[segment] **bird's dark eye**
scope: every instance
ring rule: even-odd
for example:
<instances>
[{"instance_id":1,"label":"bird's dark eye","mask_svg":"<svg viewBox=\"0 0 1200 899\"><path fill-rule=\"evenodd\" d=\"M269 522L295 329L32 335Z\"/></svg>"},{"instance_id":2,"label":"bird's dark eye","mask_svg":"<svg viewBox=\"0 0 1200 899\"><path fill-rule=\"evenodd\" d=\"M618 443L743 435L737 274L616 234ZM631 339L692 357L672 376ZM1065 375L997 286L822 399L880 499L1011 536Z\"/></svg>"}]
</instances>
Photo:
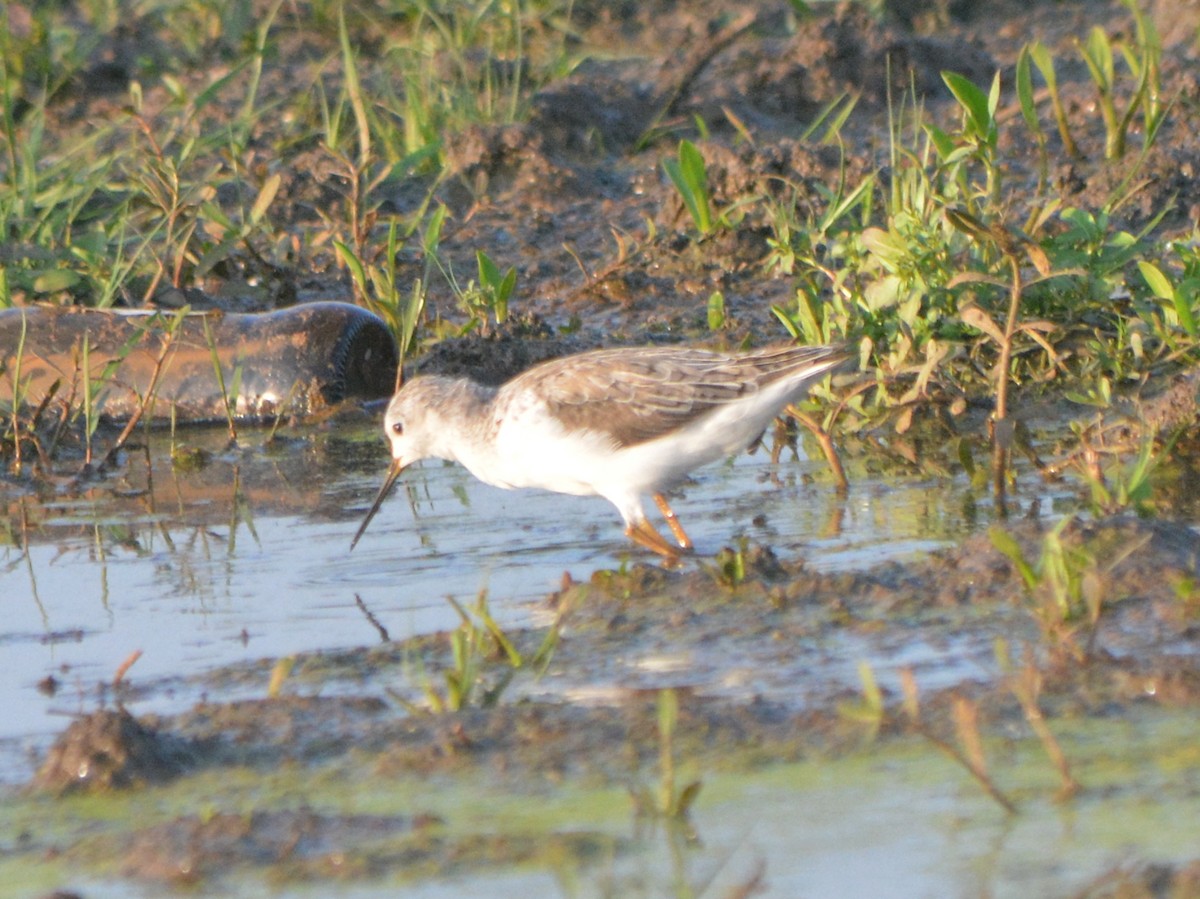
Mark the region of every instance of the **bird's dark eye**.
<instances>
[{"instance_id":1,"label":"bird's dark eye","mask_svg":"<svg viewBox=\"0 0 1200 899\"><path fill-rule=\"evenodd\" d=\"M391 425L392 432L398 435L402 435L404 430L404 426L402 422L396 422Z\"/></svg>"}]
</instances>

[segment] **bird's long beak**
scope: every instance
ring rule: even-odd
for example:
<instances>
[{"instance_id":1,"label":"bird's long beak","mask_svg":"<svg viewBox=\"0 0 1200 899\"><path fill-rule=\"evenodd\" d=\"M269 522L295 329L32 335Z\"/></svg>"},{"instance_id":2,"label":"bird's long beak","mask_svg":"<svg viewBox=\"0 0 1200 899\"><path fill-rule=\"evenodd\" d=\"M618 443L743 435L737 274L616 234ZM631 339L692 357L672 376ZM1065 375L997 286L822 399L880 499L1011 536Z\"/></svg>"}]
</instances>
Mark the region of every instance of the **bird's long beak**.
<instances>
[{"instance_id":1,"label":"bird's long beak","mask_svg":"<svg viewBox=\"0 0 1200 899\"><path fill-rule=\"evenodd\" d=\"M400 458L393 458L383 484L380 489L351 542L350 549L352 551L391 490L400 474L406 466Z\"/></svg>"}]
</instances>

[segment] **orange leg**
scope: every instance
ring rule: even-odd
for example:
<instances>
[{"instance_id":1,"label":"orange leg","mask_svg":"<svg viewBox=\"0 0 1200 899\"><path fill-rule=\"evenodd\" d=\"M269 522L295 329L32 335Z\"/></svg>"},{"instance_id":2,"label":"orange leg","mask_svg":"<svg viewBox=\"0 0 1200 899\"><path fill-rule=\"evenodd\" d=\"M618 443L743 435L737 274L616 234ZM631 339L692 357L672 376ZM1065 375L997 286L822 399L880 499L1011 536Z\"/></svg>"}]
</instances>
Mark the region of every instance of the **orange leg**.
<instances>
[{"instance_id":1,"label":"orange leg","mask_svg":"<svg viewBox=\"0 0 1200 899\"><path fill-rule=\"evenodd\" d=\"M666 563L671 564L677 563L679 558L679 549L665 540L645 518L635 524L627 527L625 532L628 537L639 545L663 556Z\"/></svg>"},{"instance_id":2,"label":"orange leg","mask_svg":"<svg viewBox=\"0 0 1200 899\"><path fill-rule=\"evenodd\" d=\"M653 498L679 545L682 549L690 551L693 547L692 543L680 523L676 514L661 493L655 493Z\"/></svg>"}]
</instances>

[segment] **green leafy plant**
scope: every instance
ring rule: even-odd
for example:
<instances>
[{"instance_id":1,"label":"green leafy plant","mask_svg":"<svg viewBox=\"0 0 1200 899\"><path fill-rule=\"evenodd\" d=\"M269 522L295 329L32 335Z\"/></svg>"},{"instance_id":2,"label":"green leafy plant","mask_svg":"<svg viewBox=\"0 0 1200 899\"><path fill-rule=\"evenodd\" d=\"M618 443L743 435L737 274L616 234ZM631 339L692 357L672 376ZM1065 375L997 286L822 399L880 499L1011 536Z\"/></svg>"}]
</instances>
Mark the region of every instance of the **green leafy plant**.
<instances>
[{"instance_id":1,"label":"green leafy plant","mask_svg":"<svg viewBox=\"0 0 1200 899\"><path fill-rule=\"evenodd\" d=\"M479 328L486 334L493 323L500 324L507 320L509 302L516 285L517 275L515 267L509 267L503 271L483 250L476 250L478 281L472 278L465 287L461 286L452 270L434 254L433 258L468 317L460 332L464 334Z\"/></svg>"},{"instance_id":2,"label":"green leafy plant","mask_svg":"<svg viewBox=\"0 0 1200 899\"><path fill-rule=\"evenodd\" d=\"M1075 521L1071 515L1062 519L1043 536L1039 558L1035 562L1028 561L1018 542L1003 528L994 527L989 530L990 541L1013 565L1031 602L1031 610L1052 648L1065 650L1078 661L1086 658L1107 597L1107 574L1130 555L1142 547L1149 538L1131 541L1114 549L1110 547L1094 548L1063 539L1063 532ZM1087 634L1087 641L1082 647L1076 638L1081 629Z\"/></svg>"},{"instance_id":3,"label":"green leafy plant","mask_svg":"<svg viewBox=\"0 0 1200 899\"><path fill-rule=\"evenodd\" d=\"M932 125L926 125L942 166L951 172L958 185L960 199L973 214L980 210L976 202L977 191L968 184L966 161L974 161L984 170L985 185L978 193L982 202L993 208L1001 195L1001 175L997 157L997 145L999 133L996 117L1000 94L1000 73L995 74L990 89L986 94L970 80L955 72L943 71L941 77L963 110L963 125L955 138Z\"/></svg>"},{"instance_id":4,"label":"green leafy plant","mask_svg":"<svg viewBox=\"0 0 1200 899\"><path fill-rule=\"evenodd\" d=\"M857 236L853 259L859 270L854 282L848 284L857 320L855 329L889 352L882 360L884 372L899 372L910 363L914 350L921 354L930 340L956 332L958 296L947 287L969 246L940 213L950 202L958 200L966 180L956 173L970 162L970 154L949 154L935 167L945 148L937 150L938 135L923 126L923 113L917 106L908 113L914 121L912 139L920 144L914 150L906 147L904 122L898 120L891 129L891 177L888 191L883 197L886 221L866 226Z\"/></svg>"},{"instance_id":5,"label":"green leafy plant","mask_svg":"<svg viewBox=\"0 0 1200 899\"><path fill-rule=\"evenodd\" d=\"M1126 152L1127 138L1135 115L1140 109L1143 114L1145 147L1154 142L1164 111L1160 98L1159 72L1162 49L1160 40L1152 21L1143 15L1135 0L1125 0L1125 5L1135 14L1136 40L1132 46L1123 42L1118 47L1135 84L1123 112L1117 109L1117 76L1113 43L1101 27L1096 26L1090 31L1086 41L1079 45L1081 54L1097 90L1098 103L1106 130L1105 157L1110 160L1121 159Z\"/></svg>"},{"instance_id":6,"label":"green leafy plant","mask_svg":"<svg viewBox=\"0 0 1200 899\"><path fill-rule=\"evenodd\" d=\"M510 266L502 272L493 260L482 250L477 250L476 257L479 281L478 282L481 305L478 310L486 319L486 312L490 312L496 324L501 324L507 320L509 300L515 287L517 276L515 267Z\"/></svg>"},{"instance_id":7,"label":"green leafy plant","mask_svg":"<svg viewBox=\"0 0 1200 899\"><path fill-rule=\"evenodd\" d=\"M1115 514L1129 508L1141 515L1150 515L1153 510L1152 497L1153 477L1163 458L1169 455L1173 440L1159 451L1157 436L1151 432L1143 437L1140 449L1136 456L1126 464L1117 458L1105 471L1101 469L1095 453L1084 454L1078 467L1088 487L1092 508L1098 514Z\"/></svg>"},{"instance_id":8,"label":"green leafy plant","mask_svg":"<svg viewBox=\"0 0 1200 899\"><path fill-rule=\"evenodd\" d=\"M1095 557L1085 549L1068 545L1062 540L1062 533L1074 520L1069 516L1062 519L1043 536L1041 555L1035 563L1027 561L1018 543L1003 528L993 527L988 533L993 545L1012 562L1027 592L1037 600L1037 613L1044 621L1057 623L1070 622L1085 618L1094 624L1100 616L1101 602Z\"/></svg>"},{"instance_id":9,"label":"green leafy plant","mask_svg":"<svg viewBox=\"0 0 1200 899\"><path fill-rule=\"evenodd\" d=\"M772 311L794 339L813 344L828 343L838 334L848 334L860 327L848 269L834 269L819 248L829 246L834 254L852 262L855 258L854 216L857 211L869 209L874 195L875 177L870 175L852 188L845 184L844 170L835 190L818 186L825 202L824 210L814 223L796 221L791 210L781 205L775 207L771 213L773 236L766 239L771 250L765 260L766 268L785 274L800 270L794 309L773 304Z\"/></svg>"},{"instance_id":10,"label":"green leafy plant","mask_svg":"<svg viewBox=\"0 0 1200 899\"><path fill-rule=\"evenodd\" d=\"M1196 314L1194 308L1200 288L1200 272L1194 271L1177 283L1172 283L1159 267L1147 260L1139 260L1137 264L1140 272L1153 294L1164 303L1163 309L1166 314L1168 327L1176 326L1182 329L1188 337L1194 339L1199 336Z\"/></svg>"},{"instance_id":11,"label":"green leafy plant","mask_svg":"<svg viewBox=\"0 0 1200 899\"><path fill-rule=\"evenodd\" d=\"M1092 27L1084 41L1075 42L1097 92L1097 103L1105 128L1105 159L1120 160L1127 152L1127 140L1135 117L1141 112L1144 150L1152 145L1163 122L1169 105L1163 101L1160 76L1162 45L1152 20L1144 14L1136 0L1121 0L1134 16L1135 38L1132 43L1112 40L1101 26ZM1050 51L1040 42L1033 42L1022 49L1017 66L1018 95L1025 120L1041 144L1043 139L1034 104L1030 63L1037 68L1047 86L1058 131L1065 151L1070 157L1079 157L1080 153L1072 136L1066 113L1058 88L1056 69ZM1116 63L1118 52L1133 82L1123 109L1118 108L1119 74Z\"/></svg>"},{"instance_id":12,"label":"green leafy plant","mask_svg":"<svg viewBox=\"0 0 1200 899\"><path fill-rule=\"evenodd\" d=\"M716 582L727 588L736 588L745 582L747 574L747 554L749 543L748 538L740 537L735 542L735 547L723 547L717 554L712 564L701 563L705 569L713 578Z\"/></svg>"},{"instance_id":13,"label":"green leafy plant","mask_svg":"<svg viewBox=\"0 0 1200 899\"><path fill-rule=\"evenodd\" d=\"M5 271L0 290L0 308L28 299L75 302L78 298L99 306L111 302L141 255L142 247L130 253L126 241L131 206L111 187L114 156L100 149L113 139L114 125L105 126L58 152L46 135L46 109L40 105L29 111L18 124L10 113L0 118L0 146L5 151L0 164L0 225L6 236L0 267Z\"/></svg>"},{"instance_id":14,"label":"green leafy plant","mask_svg":"<svg viewBox=\"0 0 1200 899\"><path fill-rule=\"evenodd\" d=\"M556 4L513 3L501 4L486 0L447 3L442 0L419 0L394 11L395 27L405 38L390 42L383 64L387 75L383 84L374 86L377 140L395 154L421 156L423 171L436 174L444 168L447 137L476 124L519 122L527 113L530 95L541 86L568 73L573 62L570 54L574 31L569 25L570 11ZM479 192L485 183L471 183L467 188ZM394 84L402 88L397 96L389 87Z\"/></svg>"},{"instance_id":15,"label":"green leafy plant","mask_svg":"<svg viewBox=\"0 0 1200 899\"><path fill-rule=\"evenodd\" d=\"M397 261L399 253L399 224L393 219L389 224L386 241L380 262L374 263L364 262L347 244L335 240L335 248L350 274L357 294L364 306L382 318L396 338L401 366L415 345L417 332L426 302L425 282L419 278L414 281L408 293L404 293L398 279ZM439 224L444 216L444 207L440 207L441 216L434 215L434 224Z\"/></svg>"},{"instance_id":16,"label":"green leafy plant","mask_svg":"<svg viewBox=\"0 0 1200 899\"><path fill-rule=\"evenodd\" d=\"M1042 322L1020 322L1022 302L1027 289L1054 279L1083 275L1079 270L1053 271L1044 250L1023 235L1012 232L998 225L989 227L962 209L947 209L947 217L955 227L975 240L989 244L997 248L1008 270L1008 280L976 272L963 273L951 281L952 286L969 282L990 284L1007 289L1010 298L1003 330L979 307L965 307L961 314L965 323L980 330L996 343L999 351L999 360L996 366L995 409L990 423L993 452L994 491L998 496L1003 494L1012 429L1008 419L1008 405L1014 337L1021 331L1044 343L1039 333L1047 327ZM1030 261L1037 274L1035 278L1027 279L1023 273L1023 264Z\"/></svg>"},{"instance_id":17,"label":"green leafy plant","mask_svg":"<svg viewBox=\"0 0 1200 899\"><path fill-rule=\"evenodd\" d=\"M480 592L473 606L468 609L451 597L446 598L460 618L460 625L449 634L452 664L442 672L443 687L439 688L422 670L419 675L427 708L436 714L460 711L469 707L490 707L497 704L518 670L531 670L539 677L553 657L568 606L564 605L534 654L528 659L522 655L491 614L486 592ZM504 664L501 674L489 685L484 686L483 677L488 660L498 655ZM404 700L400 701L413 711L420 711Z\"/></svg>"}]
</instances>

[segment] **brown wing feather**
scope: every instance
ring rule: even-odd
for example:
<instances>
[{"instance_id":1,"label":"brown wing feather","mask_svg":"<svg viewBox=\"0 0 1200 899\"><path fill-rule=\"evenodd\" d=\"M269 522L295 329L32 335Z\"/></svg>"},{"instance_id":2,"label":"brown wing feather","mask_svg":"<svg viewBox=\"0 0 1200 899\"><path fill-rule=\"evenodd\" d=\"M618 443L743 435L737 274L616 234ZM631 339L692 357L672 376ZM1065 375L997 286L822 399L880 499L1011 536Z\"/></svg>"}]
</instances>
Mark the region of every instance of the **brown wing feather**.
<instances>
[{"instance_id":1,"label":"brown wing feather","mask_svg":"<svg viewBox=\"0 0 1200 899\"><path fill-rule=\"evenodd\" d=\"M751 394L776 381L825 362L834 364L847 356L840 347L798 347L790 346L737 355L682 348L627 348L599 350L553 360L530 369L504 387L537 388L551 413L569 428L603 429L611 433L617 446L627 446L649 441L678 429L718 407Z\"/></svg>"}]
</instances>

